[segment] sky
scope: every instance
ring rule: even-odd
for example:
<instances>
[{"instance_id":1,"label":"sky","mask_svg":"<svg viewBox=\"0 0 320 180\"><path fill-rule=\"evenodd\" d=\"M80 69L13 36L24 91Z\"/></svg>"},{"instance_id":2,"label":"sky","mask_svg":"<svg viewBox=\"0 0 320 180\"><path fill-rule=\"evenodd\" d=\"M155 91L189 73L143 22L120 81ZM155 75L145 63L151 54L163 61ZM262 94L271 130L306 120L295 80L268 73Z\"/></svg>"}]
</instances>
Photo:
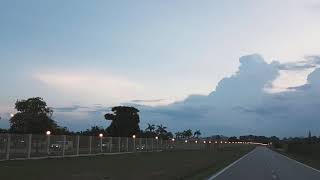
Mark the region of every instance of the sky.
<instances>
[{"instance_id":1,"label":"sky","mask_svg":"<svg viewBox=\"0 0 320 180\"><path fill-rule=\"evenodd\" d=\"M314 60L319 54L320 28L320 2L313 0L271 0L257 1L253 0L233 1L173 1L169 0L159 1L94 1L76 0L64 1L60 0L50 1L32 0L28 1L0 0L0 117L0 127L7 127L9 114L14 112L14 104L17 99L24 99L37 96L43 97L49 105L55 109L54 117L56 121L74 130L86 129L92 125L108 126L102 117L109 107L121 104L135 105L141 107L142 127L149 122L162 123L174 130L185 128L202 128L205 134L213 134L217 133L235 135L246 133L260 133L268 135L274 134L284 136L304 135L314 124L310 122L308 127L298 128L303 118L292 120L295 125L286 130L273 128L267 123L268 129L261 129L259 119L278 119L273 117L267 117L272 113L260 114L256 117L246 114L264 105L272 106L268 111L276 112L285 104L271 101L277 95L295 97L297 92L310 93L299 88L309 84L308 77L316 70L318 63ZM268 67L265 71L252 71L255 75L264 72L266 80L262 77L261 84L245 77L235 78L245 70L252 70L252 66L257 69ZM200 117L192 111L184 111L185 106L197 107L192 100L200 98L205 107L195 111L205 113L205 117ZM240 96L234 98L237 105L224 105L224 101L232 89L232 94ZM243 111L237 112L231 117L225 116L225 112L239 108ZM238 123L246 125L242 127L236 127L233 118L244 116ZM297 105L308 100L308 96L301 99L295 98ZM252 92L249 98L240 98L245 91ZM255 59L265 65L254 66L251 59ZM310 104L310 108L302 112L310 113L315 104ZM223 84L226 78L232 82L227 87ZM320 129L311 129L316 133L320 134ZM185 126L179 126L182 121ZM290 114L291 110L283 113ZM215 111L213 107L220 107ZM215 118L224 119L219 121Z\"/></svg>"}]
</instances>

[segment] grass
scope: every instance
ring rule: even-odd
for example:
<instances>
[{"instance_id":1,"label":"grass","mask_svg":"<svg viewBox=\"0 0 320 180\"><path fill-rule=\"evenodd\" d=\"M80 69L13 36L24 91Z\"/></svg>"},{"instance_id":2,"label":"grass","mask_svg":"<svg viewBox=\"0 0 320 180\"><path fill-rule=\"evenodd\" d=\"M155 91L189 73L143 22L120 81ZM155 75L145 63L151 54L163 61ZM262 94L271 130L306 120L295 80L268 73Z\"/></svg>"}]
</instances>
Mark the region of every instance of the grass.
<instances>
[{"instance_id":1,"label":"grass","mask_svg":"<svg viewBox=\"0 0 320 180\"><path fill-rule=\"evenodd\" d=\"M154 180L161 179L203 179L213 174L253 149L253 146L237 146L239 147L225 148L215 152L209 151L183 151L161 152L137 153L131 154L111 155L57 159L32 160L20 161L6 161L0 162L0 179L21 180L71 180L96 180L139 179L139 180L150 179Z\"/></svg>"},{"instance_id":2,"label":"grass","mask_svg":"<svg viewBox=\"0 0 320 180\"><path fill-rule=\"evenodd\" d=\"M310 155L297 153L290 153L282 151L280 153L287 156L300 162L310 166L316 169L320 170L320 155L318 154L319 155L314 154Z\"/></svg>"}]
</instances>

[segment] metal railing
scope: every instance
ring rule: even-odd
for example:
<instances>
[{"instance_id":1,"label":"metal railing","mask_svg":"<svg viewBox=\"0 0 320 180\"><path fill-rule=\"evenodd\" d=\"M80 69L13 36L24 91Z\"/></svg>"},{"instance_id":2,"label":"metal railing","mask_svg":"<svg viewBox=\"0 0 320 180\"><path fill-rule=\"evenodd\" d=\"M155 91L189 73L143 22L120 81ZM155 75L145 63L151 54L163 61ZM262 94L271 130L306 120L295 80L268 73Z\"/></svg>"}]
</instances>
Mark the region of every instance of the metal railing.
<instances>
[{"instance_id":1,"label":"metal railing","mask_svg":"<svg viewBox=\"0 0 320 180\"><path fill-rule=\"evenodd\" d=\"M174 139L169 140L165 140L158 138L140 138L118 137L87 136L75 135L50 135L28 134L0 134L0 160L27 159L35 159L64 157L85 156L105 154L144 152L178 150L219 150L219 148L237 145L239 143L199 140L186 140L182 139L178 140Z\"/></svg>"}]
</instances>

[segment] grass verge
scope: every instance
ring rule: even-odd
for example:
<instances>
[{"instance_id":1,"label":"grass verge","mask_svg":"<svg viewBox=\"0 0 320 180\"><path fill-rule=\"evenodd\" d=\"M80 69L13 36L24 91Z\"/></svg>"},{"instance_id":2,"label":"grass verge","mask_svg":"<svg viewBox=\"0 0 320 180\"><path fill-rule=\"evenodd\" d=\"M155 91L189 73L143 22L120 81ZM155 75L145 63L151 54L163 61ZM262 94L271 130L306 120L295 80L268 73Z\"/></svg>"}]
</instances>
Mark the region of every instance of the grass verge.
<instances>
[{"instance_id":1,"label":"grass verge","mask_svg":"<svg viewBox=\"0 0 320 180\"><path fill-rule=\"evenodd\" d=\"M8 161L0 162L0 179L21 180L57 180L97 180L140 179L138 180L150 179L154 180L161 179L203 179L213 174L250 151L254 148L251 146L239 146L221 149L220 151L184 151L162 152L139 153L129 154L96 156L92 157L83 157L59 159L30 160L22 161Z\"/></svg>"}]
</instances>

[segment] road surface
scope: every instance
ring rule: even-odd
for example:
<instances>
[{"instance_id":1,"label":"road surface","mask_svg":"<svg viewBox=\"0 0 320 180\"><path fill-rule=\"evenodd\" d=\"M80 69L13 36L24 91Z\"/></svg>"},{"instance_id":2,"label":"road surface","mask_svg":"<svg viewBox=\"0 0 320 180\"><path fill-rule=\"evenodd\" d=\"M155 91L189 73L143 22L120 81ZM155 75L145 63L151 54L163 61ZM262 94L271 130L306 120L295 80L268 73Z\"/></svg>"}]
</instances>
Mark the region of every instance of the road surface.
<instances>
[{"instance_id":1,"label":"road surface","mask_svg":"<svg viewBox=\"0 0 320 180\"><path fill-rule=\"evenodd\" d=\"M215 175L209 178L209 180L320 180L320 171L317 170L293 160L288 158L265 147L258 147L251 152L221 171Z\"/></svg>"}]
</instances>

